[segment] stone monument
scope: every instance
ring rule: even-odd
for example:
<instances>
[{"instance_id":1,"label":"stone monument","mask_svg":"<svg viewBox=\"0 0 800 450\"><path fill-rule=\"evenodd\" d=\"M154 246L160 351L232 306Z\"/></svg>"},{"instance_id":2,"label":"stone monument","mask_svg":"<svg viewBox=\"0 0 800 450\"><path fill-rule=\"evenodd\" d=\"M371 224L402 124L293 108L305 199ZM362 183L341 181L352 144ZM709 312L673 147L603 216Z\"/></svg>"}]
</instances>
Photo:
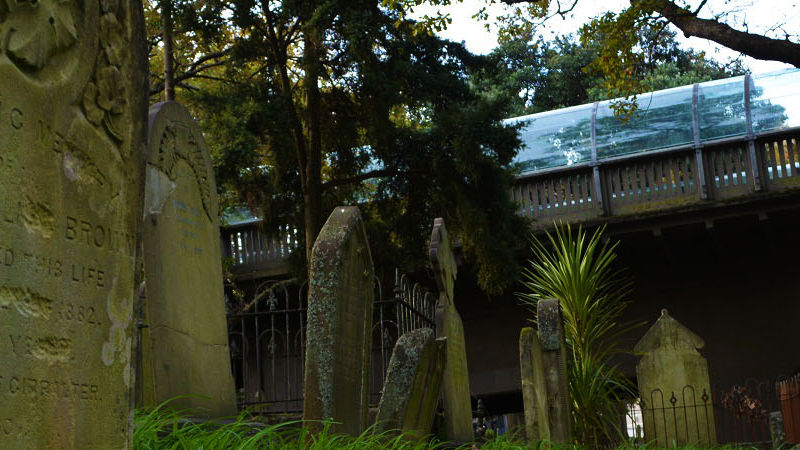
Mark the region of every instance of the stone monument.
<instances>
[{"instance_id":1,"label":"stone monument","mask_svg":"<svg viewBox=\"0 0 800 450\"><path fill-rule=\"evenodd\" d=\"M429 328L420 328L405 333L397 341L390 360L382 394L378 408L376 422L376 431L397 430L407 433L406 437L421 439L430 433L433 423L439 398L443 371L445 362L445 338L435 339L433 330Z\"/></svg>"},{"instance_id":2,"label":"stone monument","mask_svg":"<svg viewBox=\"0 0 800 450\"><path fill-rule=\"evenodd\" d=\"M335 431L359 436L366 428L368 419L369 381L373 297L373 264L364 226L358 207L336 207L319 233L312 249L307 320L307 335L304 392L303 419L311 422L306 425L314 431L320 430L322 420L332 419L338 424L333 427Z\"/></svg>"},{"instance_id":3,"label":"stone monument","mask_svg":"<svg viewBox=\"0 0 800 450\"><path fill-rule=\"evenodd\" d=\"M571 401L569 395L568 377L566 360L568 356L559 301L555 298L538 300L537 307L538 338L541 346L544 381L547 394L546 402L548 412L550 440L555 443L561 444L570 442L572 437L571 422Z\"/></svg>"},{"instance_id":4,"label":"stone monument","mask_svg":"<svg viewBox=\"0 0 800 450\"><path fill-rule=\"evenodd\" d=\"M132 386L131 353L137 234L141 216L145 124L147 103L146 53L141 2L129 0L41 1L8 0L0 2L0 322L5 344L0 347L0 446L4 449L117 449L130 447Z\"/></svg>"},{"instance_id":5,"label":"stone monument","mask_svg":"<svg viewBox=\"0 0 800 450\"><path fill-rule=\"evenodd\" d=\"M236 415L235 390L231 371L224 303L218 220L218 208L213 166L202 133L186 108L175 102L157 103L150 110L144 212L143 238L146 291L143 343L143 396L145 405L156 405L179 396L187 396L169 403L180 409L190 408L199 414L215 417Z\"/></svg>"},{"instance_id":6,"label":"stone monument","mask_svg":"<svg viewBox=\"0 0 800 450\"><path fill-rule=\"evenodd\" d=\"M443 386L444 407L447 439L458 442L469 442L473 440L473 431L469 382L462 320L456 309L454 302L454 285L457 274L457 267L443 218L436 218L434 222L430 244L429 257L439 291L439 297L435 315L437 336L446 338L446 353Z\"/></svg>"},{"instance_id":7,"label":"stone monument","mask_svg":"<svg viewBox=\"0 0 800 450\"><path fill-rule=\"evenodd\" d=\"M551 440L549 424L549 410L547 404L547 390L545 382L545 373L541 346L536 330L527 326L520 331L520 361L521 383L523 397L525 424L525 433L528 441Z\"/></svg>"},{"instance_id":8,"label":"stone monument","mask_svg":"<svg viewBox=\"0 0 800 450\"><path fill-rule=\"evenodd\" d=\"M659 318L634 347L635 352L642 355L636 369L638 386L642 405L644 435L646 442L654 442L657 446L688 445L712 446L716 444L716 435L707 360L697 351L704 346L703 340L673 318L663 309Z\"/></svg>"}]
</instances>

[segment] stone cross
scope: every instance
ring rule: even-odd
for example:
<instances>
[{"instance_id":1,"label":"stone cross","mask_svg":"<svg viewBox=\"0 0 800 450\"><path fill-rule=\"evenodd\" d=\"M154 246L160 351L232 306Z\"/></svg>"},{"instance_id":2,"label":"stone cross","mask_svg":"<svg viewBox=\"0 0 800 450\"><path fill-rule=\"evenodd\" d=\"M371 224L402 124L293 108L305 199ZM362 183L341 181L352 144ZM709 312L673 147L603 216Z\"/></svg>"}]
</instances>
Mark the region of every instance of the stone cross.
<instances>
[{"instance_id":1,"label":"stone cross","mask_svg":"<svg viewBox=\"0 0 800 450\"><path fill-rule=\"evenodd\" d=\"M77 2L0 1L0 262L0 327L4 344L0 348L0 446L4 449L53 449L130 448L133 373L131 366L132 324L137 253L136 238L141 217L142 162L148 96L146 51L141 1L86 0Z\"/></svg>"},{"instance_id":2,"label":"stone cross","mask_svg":"<svg viewBox=\"0 0 800 450\"><path fill-rule=\"evenodd\" d=\"M673 318L663 309L659 318L634 347L635 353L642 355L636 369L642 411L645 440L658 446L687 445L712 446L716 444L716 435L707 360L697 351L704 346L703 340Z\"/></svg>"},{"instance_id":3,"label":"stone cross","mask_svg":"<svg viewBox=\"0 0 800 450\"><path fill-rule=\"evenodd\" d=\"M548 395L545 380L545 375L542 350L536 330L527 326L520 331L520 361L521 383L523 398L525 422L525 432L528 441L550 440L549 411L547 404Z\"/></svg>"},{"instance_id":4,"label":"stone cross","mask_svg":"<svg viewBox=\"0 0 800 450\"><path fill-rule=\"evenodd\" d=\"M185 107L175 102L157 103L150 109L143 237L146 287L145 320L147 327L143 329L143 379L137 381L142 387L144 404L154 406L179 396L186 396L173 401L171 405L183 409L189 408L211 417L236 415L235 389L231 371L224 303L218 220L218 209L213 167L208 149L199 127Z\"/></svg>"},{"instance_id":5,"label":"stone cross","mask_svg":"<svg viewBox=\"0 0 800 450\"><path fill-rule=\"evenodd\" d=\"M436 307L436 328L437 336L446 338L446 358L443 382L443 394L447 439L458 442L472 442L473 435L469 381L462 320L455 307L454 298L454 285L457 273L457 267L443 218L437 218L434 222L430 244L429 257L439 291L439 297Z\"/></svg>"},{"instance_id":6,"label":"stone cross","mask_svg":"<svg viewBox=\"0 0 800 450\"><path fill-rule=\"evenodd\" d=\"M316 432L322 427L320 420L333 419L336 423L334 431L355 435L361 434L367 428L369 389L369 374L373 296L373 264L364 226L358 207L336 207L319 233L312 249L307 324L307 335L304 392L303 420L313 421L307 425Z\"/></svg>"},{"instance_id":7,"label":"stone cross","mask_svg":"<svg viewBox=\"0 0 800 450\"><path fill-rule=\"evenodd\" d=\"M570 442L572 434L571 425L571 403L569 395L568 377L566 361L567 355L563 322L558 299L543 299L538 301L537 308L538 338L541 345L544 379L547 395L546 401L548 413L550 440L555 443L560 444Z\"/></svg>"},{"instance_id":8,"label":"stone cross","mask_svg":"<svg viewBox=\"0 0 800 450\"><path fill-rule=\"evenodd\" d=\"M405 333L397 341L390 360L382 394L378 408L375 432L383 432L389 430L399 430L406 433L406 437L420 439L426 437L431 431L440 395L440 391L445 361L445 347L446 343L444 338L435 339L433 330L429 328L420 328Z\"/></svg>"}]
</instances>

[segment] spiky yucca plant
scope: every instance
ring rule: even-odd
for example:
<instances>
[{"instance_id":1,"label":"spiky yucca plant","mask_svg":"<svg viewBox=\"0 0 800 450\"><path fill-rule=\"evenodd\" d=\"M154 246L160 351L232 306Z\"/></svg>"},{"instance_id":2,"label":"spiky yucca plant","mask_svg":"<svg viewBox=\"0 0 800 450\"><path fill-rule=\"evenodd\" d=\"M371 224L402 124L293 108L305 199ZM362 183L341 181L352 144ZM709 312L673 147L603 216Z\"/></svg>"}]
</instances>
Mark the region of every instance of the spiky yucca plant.
<instances>
[{"instance_id":1,"label":"spiky yucca plant","mask_svg":"<svg viewBox=\"0 0 800 450\"><path fill-rule=\"evenodd\" d=\"M633 283L615 266L617 244L602 239L604 228L597 229L590 237L580 227L575 234L569 225L556 225L554 233L547 233L545 240L531 236L532 258L523 270L523 281L526 291L519 294L520 299L533 310L535 323L536 304L542 298L557 298L561 305L566 339L572 355L569 367L569 386L572 402L573 428L576 442L594 448L606 447L619 438L620 407L625 396L633 395L632 385L611 363L612 357L624 352L618 344L623 335L641 324L620 322Z\"/></svg>"}]
</instances>

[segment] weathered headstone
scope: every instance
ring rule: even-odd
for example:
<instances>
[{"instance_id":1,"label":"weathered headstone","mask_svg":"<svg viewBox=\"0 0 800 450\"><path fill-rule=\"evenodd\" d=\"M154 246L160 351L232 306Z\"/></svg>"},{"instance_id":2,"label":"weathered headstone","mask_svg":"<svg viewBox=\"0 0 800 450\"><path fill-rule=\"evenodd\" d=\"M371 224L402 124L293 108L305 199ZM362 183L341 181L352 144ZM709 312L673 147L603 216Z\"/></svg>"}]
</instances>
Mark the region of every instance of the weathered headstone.
<instances>
[{"instance_id":1,"label":"weathered headstone","mask_svg":"<svg viewBox=\"0 0 800 450\"><path fill-rule=\"evenodd\" d=\"M529 327L521 329L520 338L520 361L521 381L523 398L526 436L529 441L542 440L550 440L549 415L549 410L547 406L547 392L542 351L537 331Z\"/></svg>"},{"instance_id":2,"label":"weathered headstone","mask_svg":"<svg viewBox=\"0 0 800 450\"><path fill-rule=\"evenodd\" d=\"M368 417L369 377L373 296L373 264L364 226L358 207L336 207L319 233L312 250L307 321L307 336L304 393L303 419L311 422L307 425L313 430L319 430L321 425L318 421L332 419L337 422L334 431L357 435L366 430Z\"/></svg>"},{"instance_id":3,"label":"weathered headstone","mask_svg":"<svg viewBox=\"0 0 800 450\"><path fill-rule=\"evenodd\" d=\"M218 417L236 414L235 391L231 372L224 304L218 221L218 204L212 163L202 133L186 108L175 102L157 103L150 108L143 236L146 289L143 358L148 370L144 370L142 383L145 405L156 405L179 396L188 396L173 401L171 405L180 408L190 408L201 414Z\"/></svg>"},{"instance_id":4,"label":"weathered headstone","mask_svg":"<svg viewBox=\"0 0 800 450\"><path fill-rule=\"evenodd\" d=\"M6 0L0 3L0 322L3 344L0 348L0 446L4 449L113 449L130 447L131 397L131 325L133 309L137 227L140 222L143 152L148 88L141 2L129 0L41 1Z\"/></svg>"},{"instance_id":5,"label":"weathered headstone","mask_svg":"<svg viewBox=\"0 0 800 450\"><path fill-rule=\"evenodd\" d=\"M390 360L376 419L376 431L399 430L405 433L407 437L420 439L430 434L440 394L442 376L445 360L445 338L435 339L433 330L429 328L422 328L407 332L399 338L395 346Z\"/></svg>"},{"instance_id":6,"label":"weathered headstone","mask_svg":"<svg viewBox=\"0 0 800 450\"><path fill-rule=\"evenodd\" d=\"M715 445L716 436L707 361L698 351L704 344L703 340L673 318L663 309L659 318L635 346L635 352L642 355L636 369L642 408L645 441L654 442L657 446L688 445Z\"/></svg>"},{"instance_id":7,"label":"weathered headstone","mask_svg":"<svg viewBox=\"0 0 800 450\"><path fill-rule=\"evenodd\" d=\"M558 299L541 299L537 304L538 337L542 352L542 358L545 386L547 394L546 402L548 412L550 440L555 443L566 443L571 441L571 419L568 377L566 361L567 355L564 328Z\"/></svg>"},{"instance_id":8,"label":"weathered headstone","mask_svg":"<svg viewBox=\"0 0 800 450\"><path fill-rule=\"evenodd\" d=\"M435 315L437 336L446 338L446 358L443 379L443 396L447 439L459 442L468 442L473 440L473 434L470 393L463 325L454 303L454 286L457 273L457 267L443 218L437 218L434 222L430 244L429 257L439 291L439 295Z\"/></svg>"}]
</instances>

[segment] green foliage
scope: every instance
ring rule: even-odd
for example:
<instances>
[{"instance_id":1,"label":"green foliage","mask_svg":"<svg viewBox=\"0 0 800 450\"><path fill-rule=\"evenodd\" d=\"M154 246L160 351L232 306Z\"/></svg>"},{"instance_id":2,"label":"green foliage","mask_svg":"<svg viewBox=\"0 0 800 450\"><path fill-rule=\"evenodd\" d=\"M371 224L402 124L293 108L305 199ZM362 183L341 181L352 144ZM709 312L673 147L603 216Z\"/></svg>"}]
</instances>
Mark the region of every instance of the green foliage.
<instances>
[{"instance_id":1,"label":"green foliage","mask_svg":"<svg viewBox=\"0 0 800 450\"><path fill-rule=\"evenodd\" d=\"M231 17L222 27L237 36L231 52L231 62L214 75L222 81L206 80L186 96L201 123L213 155L224 206L247 205L264 220L265 231L278 234L280 226L298 230L302 242L307 215L307 165L300 164L297 141L299 135L309 139L311 126L318 126L320 142L320 214L323 221L336 205L359 204L365 218L376 266L390 273L397 266L406 271L425 268L427 243L433 218L444 217L486 292L497 293L512 283L518 270L516 263L521 247L518 237L526 233L528 225L515 214L508 194L514 179L509 165L519 143L514 128L501 124L509 97L501 93L483 93L467 82L470 74L484 67L487 59L469 54L462 46L419 31L417 25L392 8L381 8L378 1L329 2L312 7L328 27L321 45L318 120L313 120L303 91L306 56L301 45L303 27L291 27L309 20L295 2L208 1L207 6L218 11L214 17ZM285 33L284 48L276 49L264 35L269 28ZM255 11L269 6L271 22ZM285 68L291 87L287 93L281 68ZM299 267L303 267L304 254L297 252ZM299 127L293 118L303 119Z\"/></svg>"},{"instance_id":2,"label":"green foliage","mask_svg":"<svg viewBox=\"0 0 800 450\"><path fill-rule=\"evenodd\" d=\"M524 450L557 449L570 450L583 448L574 446L560 446L544 441L526 443L518 434L511 432L479 444L470 443L455 447L445 442L408 440L402 435L391 432L377 434L369 430L356 437L332 433L328 422L320 434L310 434L297 422L288 422L265 426L243 414L235 418L202 423L194 422L188 419L191 415L189 411L180 412L170 409L166 404L156 408L136 411L134 419L133 448L139 450L253 450L269 449L296 450L358 449L429 450L452 448L460 450L470 450L480 448L486 450ZM628 444L617 448L622 449L652 449L656 447ZM725 446L717 449L726 450L742 449L746 447ZM701 450L697 447L673 447L689 450Z\"/></svg>"},{"instance_id":3,"label":"green foliage","mask_svg":"<svg viewBox=\"0 0 800 450\"><path fill-rule=\"evenodd\" d=\"M523 284L527 291L520 294L520 300L534 310L540 298L557 298L561 305L566 339L572 355L569 371L569 385L572 403L574 430L577 442L595 448L599 448L617 440L619 409L624 397L633 395L632 384L609 362L611 358L624 352L618 343L625 334L641 324L620 322L632 284L615 266L617 242L612 244L602 238L603 228L597 229L590 238L580 227L575 234L569 226L557 225L553 233L548 233L544 241L533 235L531 239L532 258L523 272Z\"/></svg>"},{"instance_id":4,"label":"green foliage","mask_svg":"<svg viewBox=\"0 0 800 450\"><path fill-rule=\"evenodd\" d=\"M488 56L489 62L485 69L473 76L473 83L486 91L495 91L515 98L506 116L519 116L603 100L738 75L744 73L739 63L723 65L706 58L705 54L681 48L675 39L676 34L658 25L644 25L638 29L621 31L619 36L638 48L647 49L629 66L630 74L624 81L611 69L605 68L604 64L623 64L621 59L611 58L606 62L607 43L605 35L589 25L583 28L578 39L571 35L558 36L548 42L540 36L536 41L525 35L504 41Z\"/></svg>"}]
</instances>

